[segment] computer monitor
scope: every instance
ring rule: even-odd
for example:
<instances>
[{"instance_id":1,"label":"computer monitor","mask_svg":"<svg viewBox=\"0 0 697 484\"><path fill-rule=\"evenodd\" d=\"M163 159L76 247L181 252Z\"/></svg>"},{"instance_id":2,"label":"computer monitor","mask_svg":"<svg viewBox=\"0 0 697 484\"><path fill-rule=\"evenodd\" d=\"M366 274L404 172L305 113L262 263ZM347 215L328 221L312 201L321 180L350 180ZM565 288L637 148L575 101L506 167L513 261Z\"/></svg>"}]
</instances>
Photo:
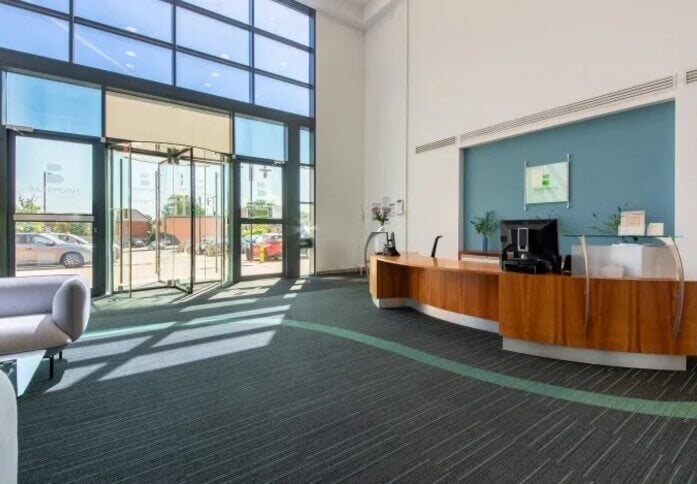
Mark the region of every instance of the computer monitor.
<instances>
[{"instance_id":1,"label":"computer monitor","mask_svg":"<svg viewBox=\"0 0 697 484\"><path fill-rule=\"evenodd\" d=\"M557 270L559 255L557 219L532 219L530 220L503 220L500 224L502 255L502 264L504 269L515 270L535 269L534 272L542 272L543 262L547 270Z\"/></svg>"}]
</instances>

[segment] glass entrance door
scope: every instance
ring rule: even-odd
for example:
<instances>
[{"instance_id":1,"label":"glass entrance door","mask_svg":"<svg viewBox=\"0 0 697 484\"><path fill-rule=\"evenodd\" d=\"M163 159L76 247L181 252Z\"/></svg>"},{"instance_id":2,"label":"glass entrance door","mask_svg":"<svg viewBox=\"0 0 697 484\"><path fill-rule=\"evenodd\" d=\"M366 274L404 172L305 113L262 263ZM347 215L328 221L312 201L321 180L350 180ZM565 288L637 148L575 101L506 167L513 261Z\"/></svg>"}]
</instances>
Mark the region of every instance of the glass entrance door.
<instances>
[{"instance_id":1,"label":"glass entrance door","mask_svg":"<svg viewBox=\"0 0 697 484\"><path fill-rule=\"evenodd\" d=\"M246 278L284 274L283 201L283 167L268 163L241 162L240 167L240 227L241 245L240 276Z\"/></svg>"},{"instance_id":2,"label":"glass entrance door","mask_svg":"<svg viewBox=\"0 0 697 484\"><path fill-rule=\"evenodd\" d=\"M93 173L96 148L94 143L56 137L37 136L28 134L18 135L12 134L10 139L12 162L14 169L13 224L14 246L13 255L15 276L66 274L80 274L94 287L95 275L93 270L95 225L93 189Z\"/></svg>"},{"instance_id":3,"label":"glass entrance door","mask_svg":"<svg viewBox=\"0 0 697 484\"><path fill-rule=\"evenodd\" d=\"M166 287L172 287L191 293L197 282L225 282L230 279L228 250L229 226L227 214L230 180L229 156L194 148L152 143L127 143L110 146L112 234L114 245L120 248L120 257L112 257L112 291L117 292Z\"/></svg>"}]
</instances>

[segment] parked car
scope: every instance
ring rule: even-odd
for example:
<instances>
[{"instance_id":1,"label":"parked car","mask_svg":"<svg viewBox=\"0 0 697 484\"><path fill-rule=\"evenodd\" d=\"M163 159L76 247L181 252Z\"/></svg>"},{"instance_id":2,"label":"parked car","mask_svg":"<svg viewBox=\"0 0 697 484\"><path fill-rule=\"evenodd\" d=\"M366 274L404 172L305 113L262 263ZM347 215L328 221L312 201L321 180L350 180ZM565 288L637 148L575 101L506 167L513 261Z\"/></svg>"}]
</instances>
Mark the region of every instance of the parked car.
<instances>
[{"instance_id":1,"label":"parked car","mask_svg":"<svg viewBox=\"0 0 697 484\"><path fill-rule=\"evenodd\" d=\"M166 249L173 248L179 245L179 240L174 235L168 234L161 234L158 239L160 249ZM148 246L152 250L154 250L156 246L156 240L152 240Z\"/></svg>"},{"instance_id":2,"label":"parked car","mask_svg":"<svg viewBox=\"0 0 697 484\"><path fill-rule=\"evenodd\" d=\"M218 239L214 237L207 237L202 240L199 254L200 253L205 255L209 257L221 255L226 248L229 247L227 238L225 239Z\"/></svg>"},{"instance_id":3,"label":"parked car","mask_svg":"<svg viewBox=\"0 0 697 484\"><path fill-rule=\"evenodd\" d=\"M62 240L53 234L43 233L19 233L15 235L16 261L17 266L38 265L62 265L67 268L81 267L86 264L90 264L92 260L92 246Z\"/></svg>"},{"instance_id":4,"label":"parked car","mask_svg":"<svg viewBox=\"0 0 697 484\"><path fill-rule=\"evenodd\" d=\"M309 248L313 247L314 243L314 237L312 229L307 228L303 227L301 230L300 239L300 248Z\"/></svg>"},{"instance_id":5,"label":"parked car","mask_svg":"<svg viewBox=\"0 0 697 484\"><path fill-rule=\"evenodd\" d=\"M266 259L281 260L283 251L282 242L282 234L270 233L253 237L251 243L247 245L245 252L247 261L258 259L262 249Z\"/></svg>"},{"instance_id":6,"label":"parked car","mask_svg":"<svg viewBox=\"0 0 697 484\"><path fill-rule=\"evenodd\" d=\"M91 250L92 244L85 239L79 236L73 234L65 233L52 233L48 235L52 235L58 238L64 242L77 244L90 247ZM121 249L119 245L114 242L112 246L113 256L114 260L119 260L121 253Z\"/></svg>"}]
</instances>

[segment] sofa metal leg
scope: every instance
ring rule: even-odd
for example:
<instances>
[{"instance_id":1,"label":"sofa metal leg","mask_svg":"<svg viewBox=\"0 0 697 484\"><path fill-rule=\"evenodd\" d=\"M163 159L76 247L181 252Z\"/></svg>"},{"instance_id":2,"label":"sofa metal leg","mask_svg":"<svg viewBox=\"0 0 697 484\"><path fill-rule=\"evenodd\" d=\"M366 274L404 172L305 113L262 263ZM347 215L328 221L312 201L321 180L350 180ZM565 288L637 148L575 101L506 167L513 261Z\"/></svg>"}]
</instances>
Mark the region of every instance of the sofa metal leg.
<instances>
[{"instance_id":1,"label":"sofa metal leg","mask_svg":"<svg viewBox=\"0 0 697 484\"><path fill-rule=\"evenodd\" d=\"M49 359L49 379L53 379L54 375L54 357L52 354Z\"/></svg>"},{"instance_id":2,"label":"sofa metal leg","mask_svg":"<svg viewBox=\"0 0 697 484\"><path fill-rule=\"evenodd\" d=\"M63 355L62 351L63 350L59 351L59 360L63 360Z\"/></svg>"}]
</instances>

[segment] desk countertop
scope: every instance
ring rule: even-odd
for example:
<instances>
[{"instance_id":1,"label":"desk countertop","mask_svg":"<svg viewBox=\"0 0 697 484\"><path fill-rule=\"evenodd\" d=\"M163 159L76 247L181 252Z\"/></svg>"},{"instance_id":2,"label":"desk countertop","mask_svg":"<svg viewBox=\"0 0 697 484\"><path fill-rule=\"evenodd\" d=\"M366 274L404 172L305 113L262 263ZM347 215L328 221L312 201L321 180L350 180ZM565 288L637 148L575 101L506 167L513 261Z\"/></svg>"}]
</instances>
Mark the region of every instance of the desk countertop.
<instances>
[{"instance_id":1,"label":"desk countertop","mask_svg":"<svg viewBox=\"0 0 697 484\"><path fill-rule=\"evenodd\" d=\"M499 275L502 271L497 263L487 262L460 261L455 259L433 258L415 253L404 253L399 256L394 256L374 255L373 257L382 262L411 267L439 270L448 271L469 272L494 275Z\"/></svg>"}]
</instances>

